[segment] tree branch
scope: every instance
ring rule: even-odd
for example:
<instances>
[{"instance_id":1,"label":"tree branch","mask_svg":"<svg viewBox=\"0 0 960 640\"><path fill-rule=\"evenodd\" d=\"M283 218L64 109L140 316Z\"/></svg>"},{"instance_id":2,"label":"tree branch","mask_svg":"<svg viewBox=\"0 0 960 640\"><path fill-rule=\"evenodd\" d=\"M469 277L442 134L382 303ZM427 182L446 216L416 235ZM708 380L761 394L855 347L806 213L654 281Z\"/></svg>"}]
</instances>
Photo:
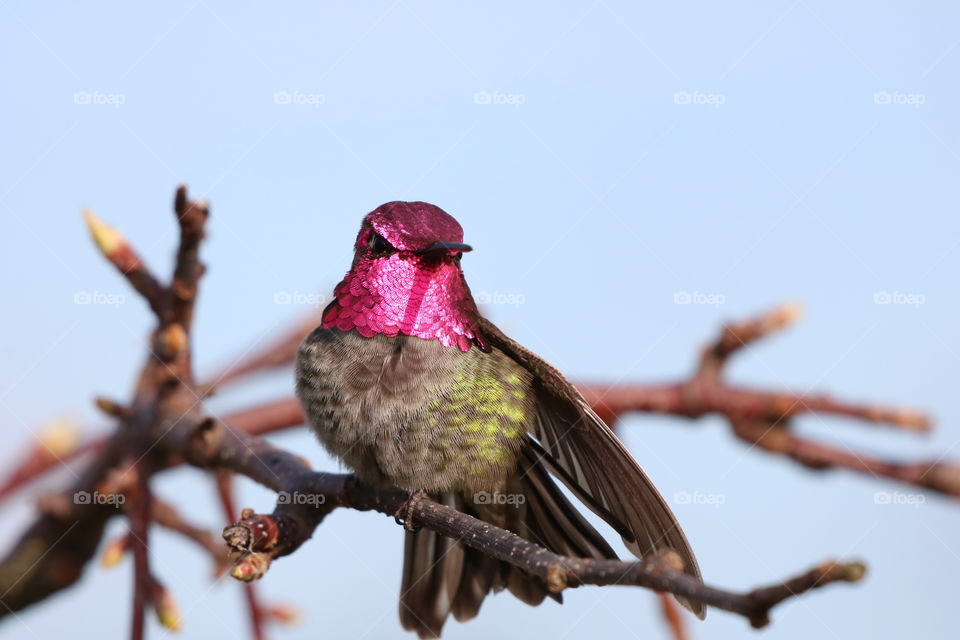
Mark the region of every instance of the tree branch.
<instances>
[{"instance_id":1,"label":"tree branch","mask_svg":"<svg viewBox=\"0 0 960 640\"><path fill-rule=\"evenodd\" d=\"M264 640L265 636L264 623L264 609L254 584L248 583L243 585L244 597L248 614L252 636L254 640ZM225 518L230 522L236 521L237 513L233 496L233 475L219 470L216 474L216 487Z\"/></svg>"},{"instance_id":2,"label":"tree branch","mask_svg":"<svg viewBox=\"0 0 960 640\"><path fill-rule=\"evenodd\" d=\"M856 582L866 573L863 563L828 561L796 577L779 584L741 594L706 585L684 573L679 556L672 552L634 562L563 557L498 527L426 498L412 502L411 515L414 522L543 578L553 593L581 585L626 585L639 586L692 599L745 617L755 628L768 625L770 610L785 599L834 582ZM232 573L238 579L249 581L263 577L273 559L296 551L335 506L394 515L408 500L409 494L399 491L379 491L360 484L352 475L314 473L302 461L258 438L219 425L213 430L215 441L193 451L187 460L200 467L225 468L249 477L281 494L273 514L259 515L245 509L239 521L224 530L224 539L238 555Z\"/></svg>"},{"instance_id":3,"label":"tree branch","mask_svg":"<svg viewBox=\"0 0 960 640\"><path fill-rule=\"evenodd\" d=\"M149 485L149 472L143 464L136 464L133 469L136 474L135 489L130 494L132 505L130 509L130 543L134 558L133 608L132 614L131 640L144 640L144 619L146 606L151 600L151 594L154 589L154 584L149 564L149 526L152 509L152 495Z\"/></svg>"},{"instance_id":4,"label":"tree branch","mask_svg":"<svg viewBox=\"0 0 960 640\"><path fill-rule=\"evenodd\" d=\"M102 221L93 211L87 210L84 215L89 231L101 253L115 266L131 285L147 302L153 312L158 315L162 311L164 288L144 264L122 234Z\"/></svg>"},{"instance_id":5,"label":"tree branch","mask_svg":"<svg viewBox=\"0 0 960 640\"><path fill-rule=\"evenodd\" d=\"M204 235L204 228L209 215L209 210L205 202L201 200L192 201L188 199L186 187L182 185L177 189L174 205L177 221L180 227L180 239L172 281L167 294L172 298L167 310L169 315L166 322L179 324L186 332L190 331L199 282L205 268L199 260L199 247Z\"/></svg>"}]
</instances>

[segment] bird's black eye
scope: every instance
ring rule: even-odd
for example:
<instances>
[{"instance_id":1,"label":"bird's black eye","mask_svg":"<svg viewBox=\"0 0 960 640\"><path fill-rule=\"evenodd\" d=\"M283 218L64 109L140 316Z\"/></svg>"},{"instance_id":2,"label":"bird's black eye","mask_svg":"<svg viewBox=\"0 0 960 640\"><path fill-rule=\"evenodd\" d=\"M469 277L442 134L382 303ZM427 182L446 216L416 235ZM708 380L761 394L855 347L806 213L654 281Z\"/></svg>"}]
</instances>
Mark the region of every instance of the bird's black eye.
<instances>
[{"instance_id":1,"label":"bird's black eye","mask_svg":"<svg viewBox=\"0 0 960 640\"><path fill-rule=\"evenodd\" d=\"M394 247L380 235L374 232L372 234L369 242L369 246L372 252L379 254L385 254L394 250Z\"/></svg>"}]
</instances>

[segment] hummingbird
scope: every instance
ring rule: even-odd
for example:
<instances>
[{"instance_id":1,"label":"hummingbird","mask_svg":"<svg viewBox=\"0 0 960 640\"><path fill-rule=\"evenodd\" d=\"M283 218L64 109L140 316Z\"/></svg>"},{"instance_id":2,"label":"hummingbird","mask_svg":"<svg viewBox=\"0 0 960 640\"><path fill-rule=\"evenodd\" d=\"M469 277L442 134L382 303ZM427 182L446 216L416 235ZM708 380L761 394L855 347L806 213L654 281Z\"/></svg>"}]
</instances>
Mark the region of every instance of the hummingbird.
<instances>
[{"instance_id":1,"label":"hummingbird","mask_svg":"<svg viewBox=\"0 0 960 640\"><path fill-rule=\"evenodd\" d=\"M373 487L398 488L435 500L514 533L559 554L584 558L617 558L616 552L563 493L560 483L619 534L630 552L640 557L668 548L680 554L686 572L700 580L698 564L680 525L649 478L612 431L557 369L506 335L479 312L461 269L462 256L472 248L463 242L463 228L450 214L429 203L392 201L364 216L349 271L337 286L317 328L299 346L296 362L296 390L306 416L319 441L363 482ZM486 595L506 589L525 603L538 606L547 597L562 601L540 578L427 529L406 526L399 615L402 626L424 638L438 637L449 615L462 622L476 616ZM701 603L680 600L702 619L705 609Z\"/></svg>"}]
</instances>

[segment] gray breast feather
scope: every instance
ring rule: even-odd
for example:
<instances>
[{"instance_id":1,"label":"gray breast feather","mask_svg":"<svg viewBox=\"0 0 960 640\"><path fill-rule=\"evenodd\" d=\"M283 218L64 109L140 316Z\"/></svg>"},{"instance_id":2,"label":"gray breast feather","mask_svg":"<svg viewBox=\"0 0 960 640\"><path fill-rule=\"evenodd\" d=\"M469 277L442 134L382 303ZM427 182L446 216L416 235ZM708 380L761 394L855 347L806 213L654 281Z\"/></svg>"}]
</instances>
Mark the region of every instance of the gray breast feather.
<instances>
[{"instance_id":1,"label":"gray breast feather","mask_svg":"<svg viewBox=\"0 0 960 640\"><path fill-rule=\"evenodd\" d=\"M459 350L444 348L439 342L405 336L389 337L381 335L365 338L352 331L317 329L301 344L296 363L297 392L309 421L320 440L331 453L339 457L365 481L376 484L401 484L396 470L403 467L405 431L438 395L440 382L453 376Z\"/></svg>"}]
</instances>

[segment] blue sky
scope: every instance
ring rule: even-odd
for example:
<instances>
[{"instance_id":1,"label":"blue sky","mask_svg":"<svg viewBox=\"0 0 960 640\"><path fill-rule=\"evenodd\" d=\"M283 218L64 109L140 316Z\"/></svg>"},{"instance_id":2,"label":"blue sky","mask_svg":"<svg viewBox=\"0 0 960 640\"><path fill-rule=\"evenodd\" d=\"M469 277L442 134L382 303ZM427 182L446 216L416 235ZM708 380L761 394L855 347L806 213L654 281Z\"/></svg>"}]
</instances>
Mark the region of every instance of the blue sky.
<instances>
[{"instance_id":1,"label":"blue sky","mask_svg":"<svg viewBox=\"0 0 960 640\"><path fill-rule=\"evenodd\" d=\"M55 416L71 415L94 430L106 426L90 405L93 394L124 398L142 359L150 315L90 245L79 212L88 206L124 231L158 273L168 273L176 234L169 202L181 180L213 206L196 331L198 368L209 372L265 340L325 297L349 265L351 245L361 216L386 200L427 200L458 217L474 250L463 262L473 292L487 296L492 319L578 380L658 381L683 376L723 320L744 317L786 300L802 300L808 313L798 326L737 356L729 375L739 383L798 390L825 390L847 399L924 408L936 418L936 432L922 438L824 416L799 419L798 432L856 450L903 459L960 458L960 416L953 383L960 353L955 321L960 306L954 281L960 261L956 174L960 164L958 8L950 3L635 3L610 0L577 3L293 2L245 7L219 2L61 4L56 10L16 0L0 1L3 121L0 160L0 265L6 324L0 340L0 424L8 436L4 460L11 465L38 425ZM910 489L845 473L812 473L734 442L721 420L635 416L624 422L622 436L668 498L695 492L723 497L722 504L675 504L709 582L736 589L767 583L830 556L865 558L872 570L863 585L821 591L777 609L764 638L947 636L960 622L954 596L960 561L957 504L930 494L921 505L877 504L876 494ZM405 637L395 618L403 534L390 520L377 515L337 512L294 557L276 562L261 587L268 600L289 600L305 610L302 626L274 632L274 638ZM571 591L564 604L531 609L506 596L493 597L469 625L448 624L445 638L482 638L524 630L531 637L663 637L652 596L635 589L594 588ZM0 638L59 638L67 625L77 637L117 637L127 632L130 561L109 573L92 566L79 587L0 625ZM186 543L160 532L153 545L154 563L186 611L184 638L225 637L246 628L239 591L229 582L210 583L205 561ZM209 483L195 470L181 470L159 479L157 488L213 530L223 526ZM230 391L210 404L218 412L291 392L292 376L279 374ZM753 637L745 622L720 611L692 629L698 638ZM326 469L338 468L306 432L275 439ZM241 503L262 510L273 504L268 492L245 484ZM35 489L5 510L17 522L27 522ZM66 469L44 491L71 479Z\"/></svg>"}]
</instances>

